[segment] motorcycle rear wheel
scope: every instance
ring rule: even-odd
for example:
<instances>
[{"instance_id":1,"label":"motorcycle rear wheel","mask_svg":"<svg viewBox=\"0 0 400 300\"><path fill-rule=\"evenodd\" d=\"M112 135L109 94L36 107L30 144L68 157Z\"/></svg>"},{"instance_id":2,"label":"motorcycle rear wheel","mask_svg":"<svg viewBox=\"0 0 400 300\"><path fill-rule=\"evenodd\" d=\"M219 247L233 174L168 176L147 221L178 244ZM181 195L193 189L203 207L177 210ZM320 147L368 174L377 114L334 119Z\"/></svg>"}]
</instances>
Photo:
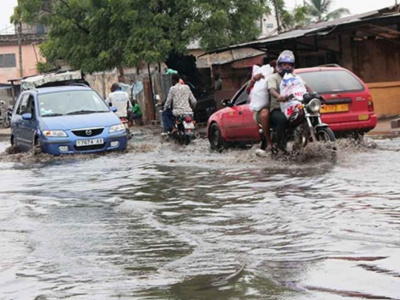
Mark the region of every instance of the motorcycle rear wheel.
<instances>
[{"instance_id":1,"label":"motorcycle rear wheel","mask_svg":"<svg viewBox=\"0 0 400 300\"><path fill-rule=\"evenodd\" d=\"M184 145L189 145L192 139L193 138L189 135L185 135L184 140Z\"/></svg>"}]
</instances>

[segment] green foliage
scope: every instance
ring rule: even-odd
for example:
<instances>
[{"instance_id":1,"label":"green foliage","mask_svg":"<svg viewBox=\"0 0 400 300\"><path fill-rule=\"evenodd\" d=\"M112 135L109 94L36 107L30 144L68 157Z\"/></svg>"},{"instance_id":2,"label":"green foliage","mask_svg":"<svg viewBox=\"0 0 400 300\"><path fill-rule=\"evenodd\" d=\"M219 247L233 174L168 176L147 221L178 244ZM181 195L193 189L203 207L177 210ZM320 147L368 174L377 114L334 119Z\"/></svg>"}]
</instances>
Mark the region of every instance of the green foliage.
<instances>
[{"instance_id":1,"label":"green foliage","mask_svg":"<svg viewBox=\"0 0 400 300\"><path fill-rule=\"evenodd\" d=\"M114 0L19 0L19 4L12 18L13 22L23 21L28 23L41 22L49 29L46 42L41 45L41 53L49 60L64 59L70 66L81 69L85 72L101 71L107 69L137 66L143 61L151 63L165 61L171 53L182 54L186 52L187 46L191 41L199 40L202 47L207 50L231 44L250 40L258 36L260 30L256 27L255 20L268 10L267 0Z\"/></svg>"},{"instance_id":2,"label":"green foliage","mask_svg":"<svg viewBox=\"0 0 400 300\"><path fill-rule=\"evenodd\" d=\"M316 22L321 22L339 18L343 15L345 14L349 14L350 12L348 9L344 8L340 8L333 11L329 10L333 3L333 1L331 0L310 0L307 4L308 10L309 15L313 17Z\"/></svg>"},{"instance_id":3,"label":"green foliage","mask_svg":"<svg viewBox=\"0 0 400 300\"><path fill-rule=\"evenodd\" d=\"M50 63L46 62L37 62L36 66L38 73L43 74L41 73L46 73L56 69L58 68L54 65Z\"/></svg>"}]
</instances>

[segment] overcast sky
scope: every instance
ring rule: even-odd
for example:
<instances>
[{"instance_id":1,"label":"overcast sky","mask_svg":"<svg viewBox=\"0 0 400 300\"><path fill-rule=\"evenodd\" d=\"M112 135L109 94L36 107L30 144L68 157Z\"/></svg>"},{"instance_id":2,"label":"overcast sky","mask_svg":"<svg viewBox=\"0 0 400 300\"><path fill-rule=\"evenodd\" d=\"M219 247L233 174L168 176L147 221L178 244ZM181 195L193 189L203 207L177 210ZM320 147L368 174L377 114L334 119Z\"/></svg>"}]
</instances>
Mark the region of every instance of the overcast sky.
<instances>
[{"instance_id":1,"label":"overcast sky","mask_svg":"<svg viewBox=\"0 0 400 300\"><path fill-rule=\"evenodd\" d=\"M17 4L17 0L0 0L0 7L1 5L0 14L0 34L3 34L10 33L11 27L10 29L11 25L9 22L10 17L13 13L13 9Z\"/></svg>"},{"instance_id":2,"label":"overcast sky","mask_svg":"<svg viewBox=\"0 0 400 300\"><path fill-rule=\"evenodd\" d=\"M348 8L352 14L356 14L366 12L395 4L395 0L333 0L332 10L341 7ZM17 0L0 0L1 9L0 10L0 34L10 33L11 28L11 24L9 22L10 17L13 13L13 7L17 5ZM289 9L293 8L296 4L300 6L303 2L303 0L285 0L286 6ZM400 0L397 1L400 3Z\"/></svg>"},{"instance_id":3,"label":"overcast sky","mask_svg":"<svg viewBox=\"0 0 400 300\"><path fill-rule=\"evenodd\" d=\"M395 4L395 0L339 0L332 0L332 10L339 8L346 8L350 10L351 14L355 14L367 12L385 7L390 6ZM285 0L286 8L291 9L296 5L302 5L304 0ZM400 0L397 1L400 3Z\"/></svg>"}]
</instances>

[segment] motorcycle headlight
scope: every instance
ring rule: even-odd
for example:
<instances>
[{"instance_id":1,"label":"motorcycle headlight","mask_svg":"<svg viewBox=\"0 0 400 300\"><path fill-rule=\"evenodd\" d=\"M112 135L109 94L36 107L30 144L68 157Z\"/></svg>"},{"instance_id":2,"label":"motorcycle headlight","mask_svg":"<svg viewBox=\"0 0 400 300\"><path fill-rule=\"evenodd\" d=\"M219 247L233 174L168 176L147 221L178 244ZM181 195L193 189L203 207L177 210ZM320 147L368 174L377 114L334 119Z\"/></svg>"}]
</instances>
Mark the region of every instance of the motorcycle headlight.
<instances>
[{"instance_id":1,"label":"motorcycle headlight","mask_svg":"<svg viewBox=\"0 0 400 300\"><path fill-rule=\"evenodd\" d=\"M321 102L320 100L315 98L316 99L312 99L309 103L307 107L311 112L316 113L320 111L321 107Z\"/></svg>"},{"instance_id":2,"label":"motorcycle headlight","mask_svg":"<svg viewBox=\"0 0 400 300\"><path fill-rule=\"evenodd\" d=\"M109 133L112 133L121 131L125 130L125 126L122 124L116 124L118 125L114 125L110 126L109 131Z\"/></svg>"},{"instance_id":3,"label":"motorcycle headlight","mask_svg":"<svg viewBox=\"0 0 400 300\"><path fill-rule=\"evenodd\" d=\"M47 137L67 137L67 135L65 131L61 130L44 130L46 131L42 131L43 135Z\"/></svg>"}]
</instances>

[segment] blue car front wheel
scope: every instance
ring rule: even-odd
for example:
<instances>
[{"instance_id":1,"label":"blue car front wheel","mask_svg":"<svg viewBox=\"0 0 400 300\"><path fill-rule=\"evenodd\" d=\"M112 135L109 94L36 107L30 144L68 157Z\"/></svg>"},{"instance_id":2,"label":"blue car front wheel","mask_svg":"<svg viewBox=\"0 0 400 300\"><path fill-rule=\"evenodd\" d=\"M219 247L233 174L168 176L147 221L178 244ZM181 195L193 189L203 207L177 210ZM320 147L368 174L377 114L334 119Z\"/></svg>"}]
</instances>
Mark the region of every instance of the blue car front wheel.
<instances>
[{"instance_id":1,"label":"blue car front wheel","mask_svg":"<svg viewBox=\"0 0 400 300\"><path fill-rule=\"evenodd\" d=\"M40 140L38 137L35 137L34 141L33 150L34 155L39 155L39 154L43 153L43 152Z\"/></svg>"}]
</instances>

